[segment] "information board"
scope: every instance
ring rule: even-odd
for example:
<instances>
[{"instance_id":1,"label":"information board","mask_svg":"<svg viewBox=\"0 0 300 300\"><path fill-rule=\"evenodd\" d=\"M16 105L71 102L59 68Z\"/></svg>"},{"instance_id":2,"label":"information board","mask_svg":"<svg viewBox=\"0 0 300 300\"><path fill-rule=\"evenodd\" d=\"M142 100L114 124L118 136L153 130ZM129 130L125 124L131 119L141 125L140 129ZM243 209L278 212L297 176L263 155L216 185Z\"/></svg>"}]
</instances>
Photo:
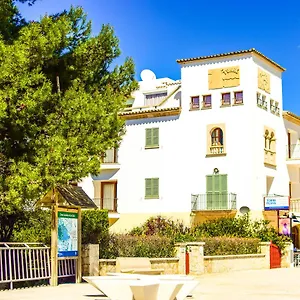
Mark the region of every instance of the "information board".
<instances>
[{"instance_id":1,"label":"information board","mask_svg":"<svg viewBox=\"0 0 300 300\"><path fill-rule=\"evenodd\" d=\"M78 256L78 213L74 212L58 211L58 257L67 257Z\"/></svg>"}]
</instances>

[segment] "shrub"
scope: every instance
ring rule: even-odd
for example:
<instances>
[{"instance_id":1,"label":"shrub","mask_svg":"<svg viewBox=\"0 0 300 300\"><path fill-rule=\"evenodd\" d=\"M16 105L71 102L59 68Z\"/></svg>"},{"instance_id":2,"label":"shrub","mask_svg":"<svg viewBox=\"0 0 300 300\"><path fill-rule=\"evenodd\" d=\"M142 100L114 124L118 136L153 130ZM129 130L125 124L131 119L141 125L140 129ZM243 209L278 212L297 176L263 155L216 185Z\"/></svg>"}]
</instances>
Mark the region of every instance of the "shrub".
<instances>
[{"instance_id":1,"label":"shrub","mask_svg":"<svg viewBox=\"0 0 300 300\"><path fill-rule=\"evenodd\" d=\"M109 230L108 212L106 210L94 209L89 210L82 210L82 244L100 244L102 250L108 244L109 234L108 230Z\"/></svg>"},{"instance_id":2,"label":"shrub","mask_svg":"<svg viewBox=\"0 0 300 300\"><path fill-rule=\"evenodd\" d=\"M151 258L156 257L175 257L175 252L174 241L166 237L162 237L157 235L149 236L134 236L122 234L111 234L109 238L109 242L107 247L100 252L100 258L111 259L118 257L147 257ZM100 248L105 247L100 244Z\"/></svg>"},{"instance_id":3,"label":"shrub","mask_svg":"<svg viewBox=\"0 0 300 300\"><path fill-rule=\"evenodd\" d=\"M137 236L144 235L148 236L155 235L164 236L168 237L176 242L193 241L193 236L191 235L190 228L184 225L180 219L175 221L170 218L165 218L161 216L152 217L147 220L142 226L133 228L129 234Z\"/></svg>"},{"instance_id":4,"label":"shrub","mask_svg":"<svg viewBox=\"0 0 300 300\"><path fill-rule=\"evenodd\" d=\"M204 255L228 255L249 254L255 254L259 252L259 246L260 240L252 238L220 237L207 237L200 240L205 242L204 251Z\"/></svg>"},{"instance_id":5,"label":"shrub","mask_svg":"<svg viewBox=\"0 0 300 300\"><path fill-rule=\"evenodd\" d=\"M232 237L257 238L261 241L271 241L275 244L282 250L285 248L285 243L290 241L289 237L278 235L277 231L273 227L269 226L269 221L263 220L251 220L248 214L234 218L232 217L227 218L223 218L207 221L203 223L198 225L192 229L192 234L198 241L200 237L220 237L218 236Z\"/></svg>"}]
</instances>

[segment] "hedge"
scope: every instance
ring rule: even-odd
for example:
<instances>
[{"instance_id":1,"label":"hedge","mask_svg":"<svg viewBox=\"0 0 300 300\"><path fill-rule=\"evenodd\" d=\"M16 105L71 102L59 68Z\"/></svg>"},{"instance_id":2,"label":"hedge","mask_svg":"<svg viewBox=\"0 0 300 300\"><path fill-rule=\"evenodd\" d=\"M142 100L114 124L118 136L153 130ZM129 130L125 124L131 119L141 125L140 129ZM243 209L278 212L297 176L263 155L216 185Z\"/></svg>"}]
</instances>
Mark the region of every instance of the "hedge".
<instances>
[{"instance_id":1,"label":"hedge","mask_svg":"<svg viewBox=\"0 0 300 300\"><path fill-rule=\"evenodd\" d=\"M205 242L204 249L204 256L223 255L228 255L249 254L255 254L259 253L260 248L259 247L260 240L253 238L243 238L221 237L208 237L204 238L200 238L202 242Z\"/></svg>"},{"instance_id":2,"label":"hedge","mask_svg":"<svg viewBox=\"0 0 300 300\"><path fill-rule=\"evenodd\" d=\"M133 236L125 234L111 234L108 243L104 245L100 243L100 247L104 251L100 251L100 258L107 259L114 259L118 257L141 257L158 258L175 257L175 245L173 240L167 237L161 237L156 235L150 236Z\"/></svg>"}]
</instances>

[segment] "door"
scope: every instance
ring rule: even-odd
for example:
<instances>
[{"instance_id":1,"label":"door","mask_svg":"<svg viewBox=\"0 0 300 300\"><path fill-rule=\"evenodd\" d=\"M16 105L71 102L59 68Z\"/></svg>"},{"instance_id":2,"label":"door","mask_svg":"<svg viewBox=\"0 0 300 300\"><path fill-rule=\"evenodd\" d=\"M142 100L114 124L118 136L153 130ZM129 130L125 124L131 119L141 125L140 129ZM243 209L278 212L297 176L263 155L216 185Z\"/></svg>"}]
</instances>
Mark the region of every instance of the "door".
<instances>
[{"instance_id":1,"label":"door","mask_svg":"<svg viewBox=\"0 0 300 300\"><path fill-rule=\"evenodd\" d=\"M279 248L271 242L270 247L270 268L280 268L281 266L281 253Z\"/></svg>"},{"instance_id":2,"label":"door","mask_svg":"<svg viewBox=\"0 0 300 300\"><path fill-rule=\"evenodd\" d=\"M227 174L216 174L214 175L207 175L206 178L206 199L207 209L210 210L219 210L228 209L228 200L227 179Z\"/></svg>"},{"instance_id":3,"label":"door","mask_svg":"<svg viewBox=\"0 0 300 300\"><path fill-rule=\"evenodd\" d=\"M102 209L106 209L109 211L117 211L116 202L117 204L117 183L115 182L102 182L101 185L101 207Z\"/></svg>"}]
</instances>

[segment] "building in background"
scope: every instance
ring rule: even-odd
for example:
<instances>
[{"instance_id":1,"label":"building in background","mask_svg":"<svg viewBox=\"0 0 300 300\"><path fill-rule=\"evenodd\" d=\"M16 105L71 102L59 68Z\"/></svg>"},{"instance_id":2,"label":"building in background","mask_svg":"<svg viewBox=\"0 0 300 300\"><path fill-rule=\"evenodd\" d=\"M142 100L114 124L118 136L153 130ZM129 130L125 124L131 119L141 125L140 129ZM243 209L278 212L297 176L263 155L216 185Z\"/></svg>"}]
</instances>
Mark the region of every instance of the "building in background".
<instances>
[{"instance_id":1,"label":"building in background","mask_svg":"<svg viewBox=\"0 0 300 300\"><path fill-rule=\"evenodd\" d=\"M100 174L83 180L81 184L83 188L99 207L108 209L113 231L126 230L140 224L151 216L161 215L183 220L187 224L193 224L221 216L231 216L249 211L254 218L265 218L277 225L277 211L265 211L264 196L285 197L291 196L292 207L295 211L300 195L300 118L289 112L282 112L282 73L285 69L253 48L249 50L178 60L181 67L181 81L175 81L169 78L156 78L155 74L149 70L143 70L139 86L128 106L120 115L126 121L126 133L119 148L108 150L102 164Z\"/></svg>"}]
</instances>

